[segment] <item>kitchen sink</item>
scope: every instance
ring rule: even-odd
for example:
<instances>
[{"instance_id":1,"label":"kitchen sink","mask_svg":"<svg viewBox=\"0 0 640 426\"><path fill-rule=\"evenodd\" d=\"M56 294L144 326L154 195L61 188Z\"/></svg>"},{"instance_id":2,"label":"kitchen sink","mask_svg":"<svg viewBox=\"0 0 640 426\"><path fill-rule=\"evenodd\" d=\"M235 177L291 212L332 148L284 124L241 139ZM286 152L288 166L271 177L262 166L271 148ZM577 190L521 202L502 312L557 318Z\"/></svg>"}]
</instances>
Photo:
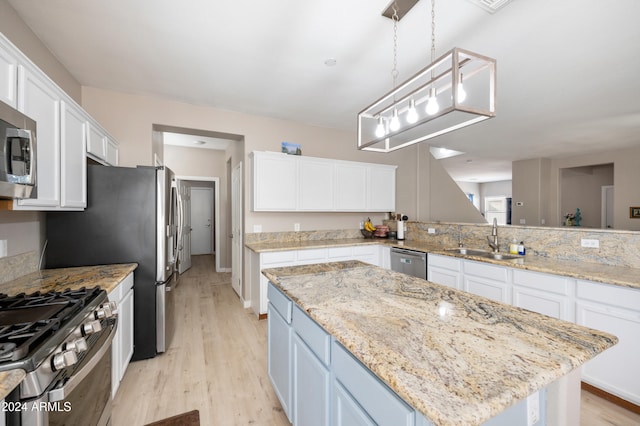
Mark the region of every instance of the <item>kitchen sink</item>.
<instances>
[{"instance_id":1,"label":"kitchen sink","mask_svg":"<svg viewBox=\"0 0 640 426\"><path fill-rule=\"evenodd\" d=\"M507 261L513 263L524 263L524 259L522 256L509 254L505 253L499 253L488 251L476 249L464 248L451 248L449 249L445 249L445 251L458 254L463 255L486 258L486 259L501 260Z\"/></svg>"}]
</instances>

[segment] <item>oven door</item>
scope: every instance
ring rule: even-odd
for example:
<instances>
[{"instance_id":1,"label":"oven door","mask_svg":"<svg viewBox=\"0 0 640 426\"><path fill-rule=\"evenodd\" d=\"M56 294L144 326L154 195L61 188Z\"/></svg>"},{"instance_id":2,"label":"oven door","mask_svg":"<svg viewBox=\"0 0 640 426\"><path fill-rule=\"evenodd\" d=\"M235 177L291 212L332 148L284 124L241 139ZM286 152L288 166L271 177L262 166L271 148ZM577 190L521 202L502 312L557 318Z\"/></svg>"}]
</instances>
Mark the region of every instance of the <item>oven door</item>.
<instances>
[{"instance_id":1,"label":"oven door","mask_svg":"<svg viewBox=\"0 0 640 426\"><path fill-rule=\"evenodd\" d=\"M113 327L107 327L106 332L101 333L100 337L80 363L76 365L70 377L62 382L54 385L51 389L36 400L30 401L25 405L31 409L22 412L22 425L75 426L104 426L110 424L111 410L111 370L112 366L111 345L114 336L117 323L113 322Z\"/></svg>"}]
</instances>

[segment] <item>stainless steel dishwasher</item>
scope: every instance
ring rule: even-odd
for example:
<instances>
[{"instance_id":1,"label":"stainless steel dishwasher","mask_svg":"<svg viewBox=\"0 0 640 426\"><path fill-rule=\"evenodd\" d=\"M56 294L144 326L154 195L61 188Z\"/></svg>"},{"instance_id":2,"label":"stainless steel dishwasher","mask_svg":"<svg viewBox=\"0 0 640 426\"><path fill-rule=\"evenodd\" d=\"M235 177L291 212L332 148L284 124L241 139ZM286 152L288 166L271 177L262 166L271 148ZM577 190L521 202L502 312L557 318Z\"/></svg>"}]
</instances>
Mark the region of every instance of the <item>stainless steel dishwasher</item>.
<instances>
[{"instance_id":1,"label":"stainless steel dishwasher","mask_svg":"<svg viewBox=\"0 0 640 426\"><path fill-rule=\"evenodd\" d=\"M427 253L412 250L397 248L391 248L391 270L407 274L418 278L427 279Z\"/></svg>"}]
</instances>

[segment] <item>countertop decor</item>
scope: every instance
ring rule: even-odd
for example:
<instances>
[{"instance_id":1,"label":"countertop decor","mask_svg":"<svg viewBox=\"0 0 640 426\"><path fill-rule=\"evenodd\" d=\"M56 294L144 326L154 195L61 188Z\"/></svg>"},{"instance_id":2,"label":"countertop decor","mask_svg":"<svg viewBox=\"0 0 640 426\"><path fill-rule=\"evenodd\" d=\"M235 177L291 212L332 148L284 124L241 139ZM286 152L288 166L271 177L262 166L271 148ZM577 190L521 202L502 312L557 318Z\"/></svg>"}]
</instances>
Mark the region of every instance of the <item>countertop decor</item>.
<instances>
[{"instance_id":1,"label":"countertop decor","mask_svg":"<svg viewBox=\"0 0 640 426\"><path fill-rule=\"evenodd\" d=\"M562 378L618 341L613 335L545 316L357 261L266 269L262 271L264 275L410 405L438 425L479 424L497 415L516 402Z\"/></svg>"}]
</instances>

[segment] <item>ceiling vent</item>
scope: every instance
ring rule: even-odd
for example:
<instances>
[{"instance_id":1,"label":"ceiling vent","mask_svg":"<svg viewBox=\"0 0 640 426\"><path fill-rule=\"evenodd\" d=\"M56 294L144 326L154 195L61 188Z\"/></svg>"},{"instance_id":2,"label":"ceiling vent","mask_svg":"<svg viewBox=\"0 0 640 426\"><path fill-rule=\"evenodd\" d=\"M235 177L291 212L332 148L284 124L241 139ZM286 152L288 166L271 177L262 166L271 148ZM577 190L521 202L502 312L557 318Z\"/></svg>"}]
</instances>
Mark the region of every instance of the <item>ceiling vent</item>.
<instances>
[{"instance_id":1,"label":"ceiling vent","mask_svg":"<svg viewBox=\"0 0 640 426\"><path fill-rule=\"evenodd\" d=\"M494 13L508 4L514 0L467 0L470 2L490 13Z\"/></svg>"}]
</instances>

